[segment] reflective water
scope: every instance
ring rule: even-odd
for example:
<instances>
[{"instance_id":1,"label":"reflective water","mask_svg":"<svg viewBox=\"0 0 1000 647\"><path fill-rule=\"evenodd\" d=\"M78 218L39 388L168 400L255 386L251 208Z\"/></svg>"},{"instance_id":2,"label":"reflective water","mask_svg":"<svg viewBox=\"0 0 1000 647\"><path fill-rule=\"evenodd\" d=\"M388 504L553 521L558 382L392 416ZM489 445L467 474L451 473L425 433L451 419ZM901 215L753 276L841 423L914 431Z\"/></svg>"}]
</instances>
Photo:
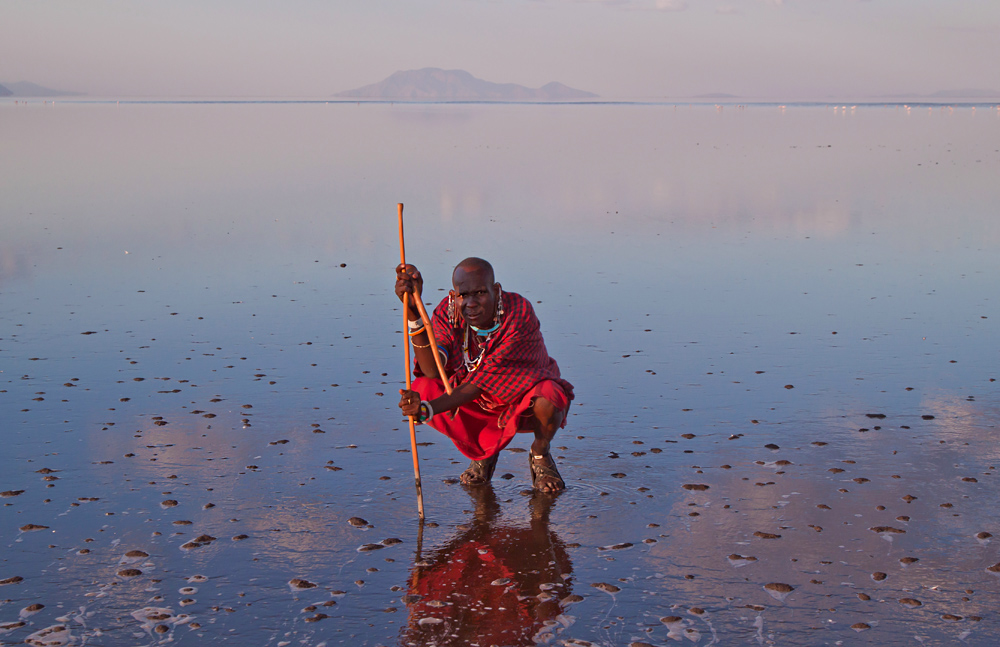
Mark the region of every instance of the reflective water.
<instances>
[{"instance_id":1,"label":"reflective water","mask_svg":"<svg viewBox=\"0 0 1000 647\"><path fill-rule=\"evenodd\" d=\"M999 564L995 433L1000 414L996 280L1000 267L1000 113L996 107L373 105L337 104L18 104L0 102L0 433L0 544L0 634L0 641L46 640L96 645L223 642L277 645L540 644L834 644L860 637L882 644L996 644ZM558 497L532 496L525 453L505 451L492 488L475 493L450 482L466 465L447 440L430 430L418 433L428 524L418 525L408 436L395 404L403 367L399 304L392 295L397 201L406 203L408 257L428 278L428 302L446 286L452 264L469 254L490 258L503 285L535 302L550 351L578 392L557 456L570 489Z\"/></svg>"}]
</instances>

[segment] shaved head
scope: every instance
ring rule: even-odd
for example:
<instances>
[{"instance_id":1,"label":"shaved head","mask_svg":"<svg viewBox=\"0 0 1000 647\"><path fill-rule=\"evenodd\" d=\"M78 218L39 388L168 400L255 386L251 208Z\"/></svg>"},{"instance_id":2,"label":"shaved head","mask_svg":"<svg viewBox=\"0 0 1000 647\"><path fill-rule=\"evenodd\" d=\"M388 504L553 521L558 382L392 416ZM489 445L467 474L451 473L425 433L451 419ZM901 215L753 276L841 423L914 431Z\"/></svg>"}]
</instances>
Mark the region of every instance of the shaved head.
<instances>
[{"instance_id":1,"label":"shaved head","mask_svg":"<svg viewBox=\"0 0 1000 647\"><path fill-rule=\"evenodd\" d=\"M495 281L494 271L492 265L487 261L483 259L475 257L470 257L461 261L455 268L453 272L453 283L456 276L460 270L466 273L480 274L484 277L487 284L492 285Z\"/></svg>"},{"instance_id":2,"label":"shaved head","mask_svg":"<svg viewBox=\"0 0 1000 647\"><path fill-rule=\"evenodd\" d=\"M453 289L450 293L465 322L478 329L488 328L494 326L501 289L500 284L495 282L493 266L481 258L471 257L463 260L454 269L452 279Z\"/></svg>"}]
</instances>

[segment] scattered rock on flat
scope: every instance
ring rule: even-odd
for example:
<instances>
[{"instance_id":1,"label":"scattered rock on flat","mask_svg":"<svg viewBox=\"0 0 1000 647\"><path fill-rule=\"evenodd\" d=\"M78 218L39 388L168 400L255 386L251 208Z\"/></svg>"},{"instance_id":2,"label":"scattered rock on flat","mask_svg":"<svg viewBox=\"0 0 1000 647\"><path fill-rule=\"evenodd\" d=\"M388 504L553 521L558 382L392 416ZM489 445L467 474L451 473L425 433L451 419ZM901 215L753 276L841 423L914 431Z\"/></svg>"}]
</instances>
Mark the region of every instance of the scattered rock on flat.
<instances>
[{"instance_id":1,"label":"scattered rock on flat","mask_svg":"<svg viewBox=\"0 0 1000 647\"><path fill-rule=\"evenodd\" d=\"M763 588L774 600L783 601L794 590L793 586L786 583L774 582L766 584Z\"/></svg>"},{"instance_id":2,"label":"scattered rock on flat","mask_svg":"<svg viewBox=\"0 0 1000 647\"><path fill-rule=\"evenodd\" d=\"M52 625L31 634L25 638L24 642L29 645L44 647L48 647L70 645L75 642L75 637L72 636L71 631L66 625Z\"/></svg>"},{"instance_id":3,"label":"scattered rock on flat","mask_svg":"<svg viewBox=\"0 0 1000 647\"><path fill-rule=\"evenodd\" d=\"M48 529L48 526L35 524L30 524L30 523L20 527L21 532L27 532Z\"/></svg>"},{"instance_id":4,"label":"scattered rock on flat","mask_svg":"<svg viewBox=\"0 0 1000 647\"><path fill-rule=\"evenodd\" d=\"M623 542L615 544L612 545L599 547L599 550L605 551L612 550L621 550L633 547L633 544L629 542Z\"/></svg>"},{"instance_id":5,"label":"scattered rock on flat","mask_svg":"<svg viewBox=\"0 0 1000 647\"><path fill-rule=\"evenodd\" d=\"M607 593L613 594L621 591L620 587L612 584L600 582L590 584L592 587Z\"/></svg>"}]
</instances>

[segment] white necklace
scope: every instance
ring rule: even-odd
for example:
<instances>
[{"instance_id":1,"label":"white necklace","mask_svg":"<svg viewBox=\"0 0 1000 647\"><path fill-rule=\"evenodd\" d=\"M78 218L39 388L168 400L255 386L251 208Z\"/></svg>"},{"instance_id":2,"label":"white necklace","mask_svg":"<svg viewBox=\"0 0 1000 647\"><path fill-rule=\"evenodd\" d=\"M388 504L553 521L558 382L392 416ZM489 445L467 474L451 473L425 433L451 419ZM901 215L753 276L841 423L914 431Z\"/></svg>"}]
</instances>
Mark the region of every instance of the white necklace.
<instances>
[{"instance_id":1,"label":"white necklace","mask_svg":"<svg viewBox=\"0 0 1000 647\"><path fill-rule=\"evenodd\" d=\"M463 335L463 358L466 370L470 373L478 369L484 358L486 347L492 336L492 332L480 341L480 350L478 355L474 360L470 358L469 351L470 341L469 326L466 326Z\"/></svg>"}]
</instances>

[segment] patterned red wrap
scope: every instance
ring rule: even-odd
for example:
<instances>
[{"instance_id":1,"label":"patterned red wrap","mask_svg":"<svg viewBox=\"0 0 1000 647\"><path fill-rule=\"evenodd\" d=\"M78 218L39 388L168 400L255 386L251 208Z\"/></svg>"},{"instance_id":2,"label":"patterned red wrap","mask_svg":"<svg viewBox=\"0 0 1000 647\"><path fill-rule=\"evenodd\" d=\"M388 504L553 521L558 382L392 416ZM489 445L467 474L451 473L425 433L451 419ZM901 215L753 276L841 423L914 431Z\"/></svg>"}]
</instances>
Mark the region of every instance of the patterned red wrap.
<instances>
[{"instance_id":1,"label":"patterned red wrap","mask_svg":"<svg viewBox=\"0 0 1000 647\"><path fill-rule=\"evenodd\" d=\"M500 327L484 341L467 327L460 315L456 328L448 320L447 296L435 309L432 318L433 329L438 346L446 355L445 367L454 387L468 381L481 389L484 394L474 402L461 408L475 414L476 422L468 421L470 427L462 433L461 424L446 424L445 416L433 418L429 424L450 436L461 451L471 458L478 460L490 456L508 443L517 431L525 431L517 418L524 415L530 406L529 392L537 390L531 397L536 397L545 391L556 406L565 410L574 396L572 384L561 378L558 364L548 354L540 329L539 322L529 301L516 293L504 292L503 297L504 313ZM478 367L469 372L463 357L463 347L466 335L470 335L468 355L474 359L483 351L483 358ZM439 394L424 377L412 386L425 399L431 399ZM484 413L492 424L486 425L478 420ZM486 431L491 438L480 437L482 431Z\"/></svg>"}]
</instances>

